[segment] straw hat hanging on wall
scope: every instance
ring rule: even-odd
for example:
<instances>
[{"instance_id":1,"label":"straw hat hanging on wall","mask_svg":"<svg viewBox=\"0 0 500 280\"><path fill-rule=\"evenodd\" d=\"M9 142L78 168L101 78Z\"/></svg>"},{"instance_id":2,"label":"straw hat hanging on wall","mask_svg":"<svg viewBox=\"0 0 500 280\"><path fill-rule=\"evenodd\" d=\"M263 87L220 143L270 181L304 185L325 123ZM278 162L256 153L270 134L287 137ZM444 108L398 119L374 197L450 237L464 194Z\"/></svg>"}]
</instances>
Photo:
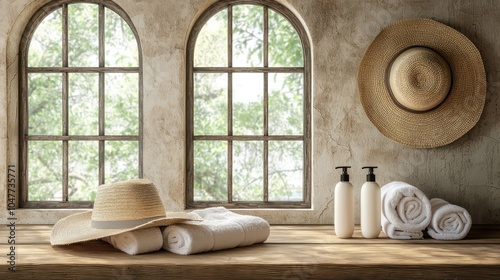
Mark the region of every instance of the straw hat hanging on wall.
<instances>
[{"instance_id":1,"label":"straw hat hanging on wall","mask_svg":"<svg viewBox=\"0 0 500 280\"><path fill-rule=\"evenodd\" d=\"M392 24L380 32L365 52L359 68L358 79L359 92L362 105L369 119L383 135L406 146L420 148L430 148L446 145L460 138L478 122L484 107L486 95L486 75L479 51L469 39L451 27L430 19L405 19Z\"/></svg>"}]
</instances>

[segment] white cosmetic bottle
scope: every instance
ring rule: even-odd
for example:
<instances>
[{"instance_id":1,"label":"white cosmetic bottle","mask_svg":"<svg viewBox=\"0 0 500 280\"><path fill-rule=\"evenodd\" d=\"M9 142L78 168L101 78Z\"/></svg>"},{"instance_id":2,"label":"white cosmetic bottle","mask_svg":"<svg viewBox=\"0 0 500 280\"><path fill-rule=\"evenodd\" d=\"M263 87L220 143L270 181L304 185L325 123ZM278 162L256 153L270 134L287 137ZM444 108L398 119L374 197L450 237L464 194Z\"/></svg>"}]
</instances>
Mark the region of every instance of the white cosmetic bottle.
<instances>
[{"instance_id":1,"label":"white cosmetic bottle","mask_svg":"<svg viewBox=\"0 0 500 280\"><path fill-rule=\"evenodd\" d=\"M381 194L380 187L375 181L375 175L372 170L378 167L374 166L367 166L362 168L363 169L367 168L369 171L367 177L367 181L362 185L361 190L360 206L361 210L360 212L361 216L361 230L363 238L377 238L381 231Z\"/></svg>"},{"instance_id":2,"label":"white cosmetic bottle","mask_svg":"<svg viewBox=\"0 0 500 280\"><path fill-rule=\"evenodd\" d=\"M334 202L334 227L336 235L340 238L348 238L352 237L354 230L354 192L352 184L349 181L349 175L346 170L351 166L339 166L335 169L342 168L342 173L340 177L340 182L337 183L335 187Z\"/></svg>"}]
</instances>

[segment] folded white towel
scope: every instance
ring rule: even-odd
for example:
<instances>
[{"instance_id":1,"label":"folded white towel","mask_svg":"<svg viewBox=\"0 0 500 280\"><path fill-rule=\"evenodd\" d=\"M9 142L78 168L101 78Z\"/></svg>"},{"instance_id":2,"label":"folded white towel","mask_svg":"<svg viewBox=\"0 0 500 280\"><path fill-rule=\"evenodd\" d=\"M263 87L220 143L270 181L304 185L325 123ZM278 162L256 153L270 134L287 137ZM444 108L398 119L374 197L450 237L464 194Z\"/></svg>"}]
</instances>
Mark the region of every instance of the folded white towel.
<instances>
[{"instance_id":1,"label":"folded white towel","mask_svg":"<svg viewBox=\"0 0 500 280\"><path fill-rule=\"evenodd\" d=\"M451 204L444 200L439 198L434 198L430 200L432 211L432 219L427 229L427 232L432 238L442 240L457 240L465 238L471 228L472 222L471 217L467 210L459 206Z\"/></svg>"},{"instance_id":2,"label":"folded white towel","mask_svg":"<svg viewBox=\"0 0 500 280\"><path fill-rule=\"evenodd\" d=\"M267 221L259 217L248 215L241 215L230 211L223 207L213 207L205 209L192 211L204 219L211 221L215 221L217 224L221 221L230 221L240 225L243 230L244 234L244 240L237 246L246 246L251 245L257 243L261 243L265 241L268 237L270 232L270 227Z\"/></svg>"},{"instance_id":3,"label":"folded white towel","mask_svg":"<svg viewBox=\"0 0 500 280\"><path fill-rule=\"evenodd\" d=\"M130 255L134 255L152 252L157 251L161 249L163 244L163 239L161 231L159 227L153 227L151 228L141 229L123 233L116 235L102 238L102 240L112 245L116 248Z\"/></svg>"},{"instance_id":4,"label":"folded white towel","mask_svg":"<svg viewBox=\"0 0 500 280\"><path fill-rule=\"evenodd\" d=\"M168 226L163 231L163 248L174 253L185 255L194 254L208 251L212 251L250 245L264 242L270 234L270 226L263 218L247 215L242 215L234 213L222 207L213 207L205 209L192 211L203 218L203 222L189 222Z\"/></svg>"},{"instance_id":5,"label":"folded white towel","mask_svg":"<svg viewBox=\"0 0 500 280\"><path fill-rule=\"evenodd\" d=\"M390 238L395 239L422 239L423 237L423 233L421 230L417 231L406 231L399 228L398 228L386 220L386 221L382 223L382 229Z\"/></svg>"},{"instance_id":6,"label":"folded white towel","mask_svg":"<svg viewBox=\"0 0 500 280\"><path fill-rule=\"evenodd\" d=\"M429 200L421 190L407 183L395 181L384 185L381 189L381 205L382 211L381 219L382 229L390 238L397 239L417 239L423 236L422 231L427 227L431 220L431 205Z\"/></svg>"}]
</instances>

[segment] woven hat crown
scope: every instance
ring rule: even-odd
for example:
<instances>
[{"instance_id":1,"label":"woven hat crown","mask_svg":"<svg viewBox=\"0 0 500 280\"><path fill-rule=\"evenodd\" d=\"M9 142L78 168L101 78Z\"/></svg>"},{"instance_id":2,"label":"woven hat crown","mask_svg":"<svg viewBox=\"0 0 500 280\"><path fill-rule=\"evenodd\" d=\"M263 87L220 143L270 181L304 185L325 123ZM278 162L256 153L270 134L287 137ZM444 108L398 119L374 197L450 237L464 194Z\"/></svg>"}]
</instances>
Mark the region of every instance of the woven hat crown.
<instances>
[{"instance_id":1,"label":"woven hat crown","mask_svg":"<svg viewBox=\"0 0 500 280\"><path fill-rule=\"evenodd\" d=\"M137 179L106 185L102 185L98 187L92 215L92 221L114 221L135 220L146 219L156 217L165 216L166 213L155 185L150 181L146 179Z\"/></svg>"},{"instance_id":2,"label":"woven hat crown","mask_svg":"<svg viewBox=\"0 0 500 280\"><path fill-rule=\"evenodd\" d=\"M388 82L389 90L396 103L409 110L420 112L432 109L439 105L447 96L450 90L451 82L451 71L446 61L437 53L431 49L422 47L411 47L397 56L389 69Z\"/></svg>"}]
</instances>

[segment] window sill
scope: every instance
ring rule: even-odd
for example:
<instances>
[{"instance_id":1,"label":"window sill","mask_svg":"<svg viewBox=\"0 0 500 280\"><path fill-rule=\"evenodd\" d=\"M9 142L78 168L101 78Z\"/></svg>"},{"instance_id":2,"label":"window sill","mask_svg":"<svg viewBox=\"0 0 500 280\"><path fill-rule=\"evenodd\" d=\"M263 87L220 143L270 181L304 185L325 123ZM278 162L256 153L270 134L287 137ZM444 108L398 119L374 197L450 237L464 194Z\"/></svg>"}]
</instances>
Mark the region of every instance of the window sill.
<instances>
[{"instance_id":1,"label":"window sill","mask_svg":"<svg viewBox=\"0 0 500 280\"><path fill-rule=\"evenodd\" d=\"M314 279L371 278L375 279L394 278L417 279L427 278L436 279L462 279L467 278L498 279L500 275L500 225L474 225L467 238L459 241L447 242L430 239L407 241L392 240L383 235L378 239L362 239L358 226L352 239L340 239L336 237L332 225L320 225L272 226L270 236L265 243L247 247L187 256L177 255L164 251L135 256L130 256L101 241L95 241L65 246L52 247L49 243L51 225L17 225L15 232L16 238L16 277L25 278L47 275L52 279L65 278L82 278L94 276L104 278L114 277L147 278L167 277L189 279L218 279L222 276L235 277L239 279ZM0 265L0 279L12 278L13 273L8 271L9 263L3 262ZM7 238L0 240L1 248L8 249ZM8 228L4 226L0 230L2 236L6 236Z\"/></svg>"},{"instance_id":2,"label":"window sill","mask_svg":"<svg viewBox=\"0 0 500 280\"><path fill-rule=\"evenodd\" d=\"M299 208L295 209L263 208L243 209L245 208L235 208L230 210L240 214L255 215L265 219L272 224L302 224L325 223L324 220L332 221L332 217L323 217L316 213L315 209L303 209ZM78 208L72 209L47 209L25 208L15 209L15 213L18 223L27 224L54 224L59 220L69 215L91 210L91 209ZM5 211L0 211L0 220L8 220L7 209L4 208ZM195 209L187 209L183 210L171 209L170 211L192 212ZM320 219L311 217L317 217L320 216Z\"/></svg>"}]
</instances>

